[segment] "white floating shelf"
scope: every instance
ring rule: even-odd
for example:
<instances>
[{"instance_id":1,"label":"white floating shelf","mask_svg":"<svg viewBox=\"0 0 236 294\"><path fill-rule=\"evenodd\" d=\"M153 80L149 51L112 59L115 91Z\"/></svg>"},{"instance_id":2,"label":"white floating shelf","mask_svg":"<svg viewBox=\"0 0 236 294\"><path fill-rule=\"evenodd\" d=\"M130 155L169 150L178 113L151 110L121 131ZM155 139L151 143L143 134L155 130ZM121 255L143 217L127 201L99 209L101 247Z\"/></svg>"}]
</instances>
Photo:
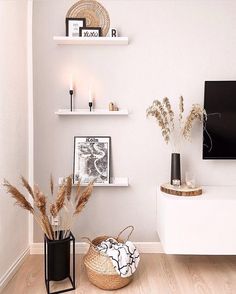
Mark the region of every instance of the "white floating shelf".
<instances>
[{"instance_id":1,"label":"white floating shelf","mask_svg":"<svg viewBox=\"0 0 236 294\"><path fill-rule=\"evenodd\" d=\"M94 186L97 187L128 187L129 185L129 181L128 177L124 177L120 178L114 177L116 178L111 178L111 183L107 184L101 183L94 183ZM59 186L62 183L63 179L64 178L59 178ZM87 186L87 184L81 184L81 186ZM77 186L75 183L73 186Z\"/></svg>"},{"instance_id":2,"label":"white floating shelf","mask_svg":"<svg viewBox=\"0 0 236 294\"><path fill-rule=\"evenodd\" d=\"M128 115L128 110L126 109L122 109L118 111L110 111L106 109L98 109L92 110L90 113L89 109L76 109L71 112L69 109L59 109L59 110L55 112L55 114L63 116L73 116L77 115L84 116L106 116L104 115L111 116L117 116Z\"/></svg>"},{"instance_id":3,"label":"white floating shelf","mask_svg":"<svg viewBox=\"0 0 236 294\"><path fill-rule=\"evenodd\" d=\"M125 187L129 186L129 182L127 177L122 177L124 178L111 178L111 183L107 184L101 183L95 183L94 186L99 187L99 186L102 187ZM81 186L87 186L87 184L81 184ZM74 186L76 186L75 184Z\"/></svg>"},{"instance_id":4,"label":"white floating shelf","mask_svg":"<svg viewBox=\"0 0 236 294\"><path fill-rule=\"evenodd\" d=\"M95 37L91 38L87 37L72 37L58 36L54 36L53 39L56 43L58 45L128 45L129 41L128 37Z\"/></svg>"}]
</instances>

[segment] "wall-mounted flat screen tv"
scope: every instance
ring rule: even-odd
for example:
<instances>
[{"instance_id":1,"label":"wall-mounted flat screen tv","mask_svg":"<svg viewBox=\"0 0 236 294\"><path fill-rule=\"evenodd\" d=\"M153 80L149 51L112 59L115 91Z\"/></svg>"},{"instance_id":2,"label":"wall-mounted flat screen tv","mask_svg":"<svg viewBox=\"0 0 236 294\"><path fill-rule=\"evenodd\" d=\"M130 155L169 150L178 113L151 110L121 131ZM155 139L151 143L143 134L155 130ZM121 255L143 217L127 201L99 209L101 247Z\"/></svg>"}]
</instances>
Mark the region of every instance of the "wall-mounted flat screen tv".
<instances>
[{"instance_id":1,"label":"wall-mounted flat screen tv","mask_svg":"<svg viewBox=\"0 0 236 294\"><path fill-rule=\"evenodd\" d=\"M205 84L204 107L207 113L207 120L204 124L203 129L203 159L236 159L236 81L206 81Z\"/></svg>"},{"instance_id":2,"label":"wall-mounted flat screen tv","mask_svg":"<svg viewBox=\"0 0 236 294\"><path fill-rule=\"evenodd\" d=\"M203 159L236 159L236 81L205 81L204 107L207 113L207 120L204 125L203 132Z\"/></svg>"}]
</instances>

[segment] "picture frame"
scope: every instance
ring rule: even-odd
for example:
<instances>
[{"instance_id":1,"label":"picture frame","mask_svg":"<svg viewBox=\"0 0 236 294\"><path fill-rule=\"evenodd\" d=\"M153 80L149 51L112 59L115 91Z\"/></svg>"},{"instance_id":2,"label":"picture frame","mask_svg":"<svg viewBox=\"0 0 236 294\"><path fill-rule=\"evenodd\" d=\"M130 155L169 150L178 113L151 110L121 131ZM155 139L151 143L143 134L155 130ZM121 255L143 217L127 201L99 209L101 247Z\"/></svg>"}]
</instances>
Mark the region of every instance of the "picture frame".
<instances>
[{"instance_id":1,"label":"picture frame","mask_svg":"<svg viewBox=\"0 0 236 294\"><path fill-rule=\"evenodd\" d=\"M66 36L71 37L80 37L80 27L85 27L86 25L86 19L84 18L66 18Z\"/></svg>"},{"instance_id":2,"label":"picture frame","mask_svg":"<svg viewBox=\"0 0 236 294\"><path fill-rule=\"evenodd\" d=\"M105 184L109 184L110 182L111 143L111 136L74 136L74 149L73 172L73 184L84 183L88 183L95 178L95 183Z\"/></svg>"},{"instance_id":3,"label":"picture frame","mask_svg":"<svg viewBox=\"0 0 236 294\"><path fill-rule=\"evenodd\" d=\"M80 33L80 37L90 37L88 38L101 37L102 35L102 31L101 27L80 27L79 29Z\"/></svg>"}]
</instances>

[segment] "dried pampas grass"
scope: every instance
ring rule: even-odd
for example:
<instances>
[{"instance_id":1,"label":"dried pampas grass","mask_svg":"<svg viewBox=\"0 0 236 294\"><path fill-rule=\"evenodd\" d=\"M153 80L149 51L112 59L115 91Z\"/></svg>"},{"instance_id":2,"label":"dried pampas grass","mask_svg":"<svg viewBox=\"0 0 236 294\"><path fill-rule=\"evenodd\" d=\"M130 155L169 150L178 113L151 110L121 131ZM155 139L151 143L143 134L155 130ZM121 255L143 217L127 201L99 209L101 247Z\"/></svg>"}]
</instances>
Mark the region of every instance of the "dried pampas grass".
<instances>
[{"instance_id":1,"label":"dried pampas grass","mask_svg":"<svg viewBox=\"0 0 236 294\"><path fill-rule=\"evenodd\" d=\"M22 176L19 178L21 178L22 184L28 191L32 198L34 199L34 194L32 189L27 180Z\"/></svg>"},{"instance_id":2,"label":"dried pampas grass","mask_svg":"<svg viewBox=\"0 0 236 294\"><path fill-rule=\"evenodd\" d=\"M39 211L41 215L41 218L43 225L44 226L48 236L49 236L50 239L53 239L53 229L50 222L48 217L47 214L47 199L45 195L40 191L38 190L40 189L35 189L35 204Z\"/></svg>"},{"instance_id":3,"label":"dried pampas grass","mask_svg":"<svg viewBox=\"0 0 236 294\"><path fill-rule=\"evenodd\" d=\"M166 106L167 107L169 108L168 98L165 98L165 101L163 101L163 104L158 100L153 101L153 104L147 109L146 113L147 117L151 116L155 118L157 120L156 121L161 129L162 135L166 143L168 144L170 139L169 135L170 133L170 128L169 121L172 121L172 111L170 107L170 110L165 111ZM170 116L171 113L171 118ZM168 118L169 115L169 120Z\"/></svg>"},{"instance_id":4,"label":"dried pampas grass","mask_svg":"<svg viewBox=\"0 0 236 294\"><path fill-rule=\"evenodd\" d=\"M46 195L41 191L37 185L32 189L27 180L23 177L21 177L21 181L23 186L31 196L34 202L34 208L31 204L21 192L17 188L12 185L5 179L3 185L6 189L7 193L9 193L12 198L16 200L16 204L28 211L32 214L39 225L48 238L52 240L59 239L59 236L66 238L70 232L72 225L74 216L78 215L82 211L91 195L93 189L93 185L94 181L91 181L81 194L80 189L80 182L78 185L76 193L74 199L71 197L72 193L72 175L64 179L62 186L59 187L56 198L54 202L50 204L49 211L49 215L47 211L48 207L48 203ZM61 220L61 225L55 225L50 222L51 217L54 219L60 216L65 218ZM54 190L53 179L51 175L50 180L50 191L53 196Z\"/></svg>"},{"instance_id":5,"label":"dried pampas grass","mask_svg":"<svg viewBox=\"0 0 236 294\"><path fill-rule=\"evenodd\" d=\"M59 187L59 188L55 202L50 205L50 211L51 215L55 218L63 207L63 205L64 207L66 196L69 201L70 199L70 198L72 190L72 177L70 176L64 179L63 184Z\"/></svg>"},{"instance_id":6,"label":"dried pampas grass","mask_svg":"<svg viewBox=\"0 0 236 294\"><path fill-rule=\"evenodd\" d=\"M50 190L52 197L54 194L54 182L52 174L50 176Z\"/></svg>"},{"instance_id":7,"label":"dried pampas grass","mask_svg":"<svg viewBox=\"0 0 236 294\"><path fill-rule=\"evenodd\" d=\"M76 204L80 195L81 186L80 185L81 182L79 178L79 180L77 186L75 198L75 202Z\"/></svg>"},{"instance_id":8,"label":"dried pampas grass","mask_svg":"<svg viewBox=\"0 0 236 294\"><path fill-rule=\"evenodd\" d=\"M191 136L191 129L192 131L193 123L196 121L203 122L206 118L206 111L198 104L194 104L189 114L186 119L186 121L183 128L183 137L188 140L190 140Z\"/></svg>"},{"instance_id":9,"label":"dried pampas grass","mask_svg":"<svg viewBox=\"0 0 236 294\"><path fill-rule=\"evenodd\" d=\"M63 206L65 201L66 193L67 189L65 184L63 184L59 189L55 203L55 215L57 215L59 213Z\"/></svg>"},{"instance_id":10,"label":"dried pampas grass","mask_svg":"<svg viewBox=\"0 0 236 294\"><path fill-rule=\"evenodd\" d=\"M78 197L78 201L77 201L75 210L74 214L77 215L81 212L87 203L92 193L93 189L93 185L94 181L90 182L89 184L82 193L80 197Z\"/></svg>"},{"instance_id":11,"label":"dried pampas grass","mask_svg":"<svg viewBox=\"0 0 236 294\"><path fill-rule=\"evenodd\" d=\"M46 211L44 207L45 203L39 202L41 203L37 206L40 207L40 208L41 213L45 215L43 217L39 217L32 205L30 203L22 193L20 193L18 189L12 185L6 180L5 179L3 185L6 189L7 193L9 193L13 199L14 198L16 200L16 204L28 211L35 217L35 219L40 226L44 233L46 234L48 238L52 238L52 228L48 220L47 221ZM23 186L24 186L32 197L34 200L35 198L35 194L34 196L33 190L25 179L25 178L21 177Z\"/></svg>"},{"instance_id":12,"label":"dried pampas grass","mask_svg":"<svg viewBox=\"0 0 236 294\"><path fill-rule=\"evenodd\" d=\"M69 199L65 208L66 216L66 218L64 213L65 220L64 223L64 232L65 230L64 238L68 237L68 235L73 225L74 219L74 217L78 216L84 208L86 205L92 193L93 189L94 180L93 179L83 191L81 191L80 180L77 186L77 191L73 202L72 199ZM68 208L72 207L72 209Z\"/></svg>"},{"instance_id":13,"label":"dried pampas grass","mask_svg":"<svg viewBox=\"0 0 236 294\"><path fill-rule=\"evenodd\" d=\"M66 195L68 200L70 200L72 191L72 176L68 176L70 177L67 177L66 182Z\"/></svg>"},{"instance_id":14,"label":"dried pampas grass","mask_svg":"<svg viewBox=\"0 0 236 294\"><path fill-rule=\"evenodd\" d=\"M34 210L32 206L29 201L27 201L24 195L20 193L18 189L12 185L5 179L4 180L3 186L6 188L7 194L8 192L11 196L11 197L15 199L16 201L15 203L24 209L29 211L30 213L34 214Z\"/></svg>"},{"instance_id":15,"label":"dried pampas grass","mask_svg":"<svg viewBox=\"0 0 236 294\"><path fill-rule=\"evenodd\" d=\"M180 125L182 122L184 110L184 101L183 96L180 96L179 101L179 119Z\"/></svg>"},{"instance_id":16,"label":"dried pampas grass","mask_svg":"<svg viewBox=\"0 0 236 294\"><path fill-rule=\"evenodd\" d=\"M203 122L207 117L206 110L198 104L194 104L191 109L189 114L184 121L183 117L184 113L184 100L182 96L180 96L179 101L179 109L178 124L176 127L174 119L175 116L169 100L166 96L161 103L159 100L154 100L152 104L146 111L147 117L154 117L156 120L161 130L162 135L164 140L167 144L170 142L172 146L173 152L179 152L181 147L182 139L190 140L191 136L191 132L194 122L197 121Z\"/></svg>"}]
</instances>

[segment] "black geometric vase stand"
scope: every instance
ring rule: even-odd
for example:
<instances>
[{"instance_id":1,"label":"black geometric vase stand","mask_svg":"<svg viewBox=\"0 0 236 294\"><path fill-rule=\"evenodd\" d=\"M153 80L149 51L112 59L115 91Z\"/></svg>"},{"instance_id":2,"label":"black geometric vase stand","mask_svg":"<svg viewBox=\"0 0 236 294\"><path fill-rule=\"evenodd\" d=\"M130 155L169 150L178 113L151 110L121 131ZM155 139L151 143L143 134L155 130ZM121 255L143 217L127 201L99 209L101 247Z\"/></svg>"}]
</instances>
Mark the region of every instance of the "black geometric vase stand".
<instances>
[{"instance_id":1,"label":"black geometric vase stand","mask_svg":"<svg viewBox=\"0 0 236 294\"><path fill-rule=\"evenodd\" d=\"M45 283L46 289L48 294L57 294L75 290L75 239L71 231L68 238L59 240L49 240L45 235L44 240L44 255L45 277ZM72 287L66 289L53 292L51 292L50 287L50 281L60 281L69 278ZM71 274L70 265L71 253L70 255L71 246L72 242L72 276Z\"/></svg>"}]
</instances>

